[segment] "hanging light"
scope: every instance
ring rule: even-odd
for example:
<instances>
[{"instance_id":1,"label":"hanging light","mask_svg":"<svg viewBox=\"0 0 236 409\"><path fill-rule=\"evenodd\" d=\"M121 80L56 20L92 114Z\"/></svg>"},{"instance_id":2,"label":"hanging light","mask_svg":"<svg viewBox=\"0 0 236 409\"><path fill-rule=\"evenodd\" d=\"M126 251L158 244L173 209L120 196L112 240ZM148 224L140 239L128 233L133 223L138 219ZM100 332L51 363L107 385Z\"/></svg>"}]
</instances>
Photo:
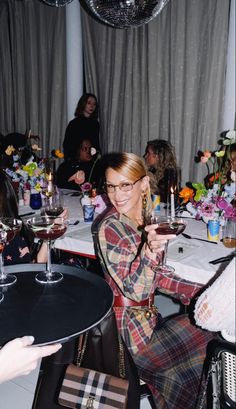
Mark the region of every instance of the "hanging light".
<instances>
[{"instance_id":1,"label":"hanging light","mask_svg":"<svg viewBox=\"0 0 236 409\"><path fill-rule=\"evenodd\" d=\"M139 26L147 23L159 14L169 0L83 0L87 6L90 11L100 20L105 23L111 26L118 28L127 28L131 26Z\"/></svg>"},{"instance_id":2,"label":"hanging light","mask_svg":"<svg viewBox=\"0 0 236 409\"><path fill-rule=\"evenodd\" d=\"M64 6L72 1L73 0L41 0L45 3L51 6L59 7Z\"/></svg>"}]
</instances>

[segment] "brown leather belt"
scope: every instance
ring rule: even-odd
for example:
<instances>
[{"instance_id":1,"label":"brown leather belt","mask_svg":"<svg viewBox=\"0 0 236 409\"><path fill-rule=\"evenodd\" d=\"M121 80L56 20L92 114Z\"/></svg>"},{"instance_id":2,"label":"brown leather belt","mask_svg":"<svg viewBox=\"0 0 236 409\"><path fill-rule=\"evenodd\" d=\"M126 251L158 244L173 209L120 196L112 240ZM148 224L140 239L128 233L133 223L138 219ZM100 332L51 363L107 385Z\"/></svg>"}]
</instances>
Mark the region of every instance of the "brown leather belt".
<instances>
[{"instance_id":1,"label":"brown leather belt","mask_svg":"<svg viewBox=\"0 0 236 409\"><path fill-rule=\"evenodd\" d=\"M154 303L154 294L153 294L147 299L139 301L135 301L121 295L117 296L114 297L114 302L113 307L132 307L146 306L151 307Z\"/></svg>"}]
</instances>

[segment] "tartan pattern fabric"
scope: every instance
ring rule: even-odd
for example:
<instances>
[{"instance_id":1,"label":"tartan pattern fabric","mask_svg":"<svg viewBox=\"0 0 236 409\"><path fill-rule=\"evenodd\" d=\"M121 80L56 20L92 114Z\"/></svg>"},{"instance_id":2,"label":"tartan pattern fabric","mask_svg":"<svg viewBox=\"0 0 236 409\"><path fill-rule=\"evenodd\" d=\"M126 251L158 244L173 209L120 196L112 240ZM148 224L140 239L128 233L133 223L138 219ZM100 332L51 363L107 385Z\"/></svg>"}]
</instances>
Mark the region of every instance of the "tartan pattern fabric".
<instances>
[{"instance_id":1,"label":"tartan pattern fabric","mask_svg":"<svg viewBox=\"0 0 236 409\"><path fill-rule=\"evenodd\" d=\"M160 271L154 272L155 263L148 256L143 250L144 243L141 232L133 221L124 215L118 213L113 207L106 215L98 227L98 251L100 259L104 272L106 280L111 287L115 295L122 294L131 299L138 301L148 298L157 288L164 290L170 295L181 300L182 303L188 304L190 300L201 287L201 284L186 281L172 274L167 274ZM144 315L139 313L140 308L134 307L130 308L115 308L118 327L131 353L136 353L149 343L153 331L157 324L157 317L155 316L148 320Z\"/></svg>"},{"instance_id":2,"label":"tartan pattern fabric","mask_svg":"<svg viewBox=\"0 0 236 409\"><path fill-rule=\"evenodd\" d=\"M208 342L214 337L211 332L202 330L191 323L187 315L180 315L167 320L155 331L149 344L133 358L137 366L140 377L148 384L151 390L158 409L193 409L197 408L197 402L201 393L202 384L204 384L203 366L206 353L206 349Z\"/></svg>"},{"instance_id":3,"label":"tartan pattern fabric","mask_svg":"<svg viewBox=\"0 0 236 409\"><path fill-rule=\"evenodd\" d=\"M126 405L128 386L128 382L127 380L116 377L92 370L83 368L70 364L67 368L58 399L59 404L68 408L95 409L124 409Z\"/></svg>"}]
</instances>

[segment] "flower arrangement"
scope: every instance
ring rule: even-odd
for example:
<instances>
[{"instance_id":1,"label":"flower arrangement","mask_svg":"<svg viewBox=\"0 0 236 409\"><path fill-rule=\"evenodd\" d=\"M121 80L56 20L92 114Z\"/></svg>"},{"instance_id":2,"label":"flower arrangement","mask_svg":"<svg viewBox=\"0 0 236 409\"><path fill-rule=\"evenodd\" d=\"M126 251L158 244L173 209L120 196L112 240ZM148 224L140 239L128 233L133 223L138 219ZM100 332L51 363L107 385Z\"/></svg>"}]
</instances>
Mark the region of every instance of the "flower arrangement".
<instances>
[{"instance_id":1,"label":"flower arrangement","mask_svg":"<svg viewBox=\"0 0 236 409\"><path fill-rule=\"evenodd\" d=\"M4 161L6 165L5 170L14 183L18 183L19 187L24 190L29 190L33 189L39 192L43 191L42 190L48 182L48 177L46 169L46 160L38 158L38 154L42 149L35 143L31 144L30 139L31 141L32 136L27 138L27 142L25 146L17 149L12 145L9 145L6 149L4 153L5 159ZM58 149L53 149L51 153L55 157L59 158L64 156L62 152Z\"/></svg>"},{"instance_id":2,"label":"flower arrangement","mask_svg":"<svg viewBox=\"0 0 236 409\"><path fill-rule=\"evenodd\" d=\"M198 151L195 161L202 164L206 164L208 173L204 181L206 183L190 183L179 191L179 196L187 211L197 219L202 219L206 221L210 219L225 217L236 218L236 210L231 203L235 196L235 184L233 178L234 177L228 178L228 170L229 148L231 144L235 143L236 139L235 135L235 131L229 131L221 134L221 138L218 142L220 145L220 149L212 152L208 150L203 151Z\"/></svg>"}]
</instances>

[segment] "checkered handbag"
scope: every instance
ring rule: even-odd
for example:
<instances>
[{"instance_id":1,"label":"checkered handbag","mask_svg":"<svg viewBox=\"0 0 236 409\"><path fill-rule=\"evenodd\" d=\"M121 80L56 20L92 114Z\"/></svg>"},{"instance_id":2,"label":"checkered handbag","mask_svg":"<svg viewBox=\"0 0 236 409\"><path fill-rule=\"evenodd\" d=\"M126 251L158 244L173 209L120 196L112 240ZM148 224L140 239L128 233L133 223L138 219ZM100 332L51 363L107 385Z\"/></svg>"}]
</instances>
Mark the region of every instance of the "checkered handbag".
<instances>
[{"instance_id":1,"label":"checkered handbag","mask_svg":"<svg viewBox=\"0 0 236 409\"><path fill-rule=\"evenodd\" d=\"M120 378L90 369L80 367L79 364L82 360L86 344L87 334L85 336L84 346L82 351L79 350L79 358L77 358L77 365L71 364L67 367L60 391L58 401L60 405L68 408L85 409L125 409L126 407L129 381L122 378L125 376L124 355L123 347L121 339L119 339L120 359L120 363L119 367L120 371Z\"/></svg>"}]
</instances>

